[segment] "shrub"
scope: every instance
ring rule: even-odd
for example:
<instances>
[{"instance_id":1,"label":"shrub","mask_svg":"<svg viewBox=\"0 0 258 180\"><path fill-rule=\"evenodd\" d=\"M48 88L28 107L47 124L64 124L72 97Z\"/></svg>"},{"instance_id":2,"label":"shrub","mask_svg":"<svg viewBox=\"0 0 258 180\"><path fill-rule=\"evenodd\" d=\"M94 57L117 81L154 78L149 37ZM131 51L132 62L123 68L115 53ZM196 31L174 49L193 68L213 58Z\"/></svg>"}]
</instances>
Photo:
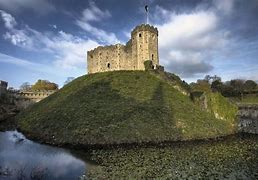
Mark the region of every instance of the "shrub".
<instances>
[{"instance_id":1,"label":"shrub","mask_svg":"<svg viewBox=\"0 0 258 180\"><path fill-rule=\"evenodd\" d=\"M145 69L146 71L154 69L154 68L153 64L151 60L148 60L144 62Z\"/></svg>"}]
</instances>

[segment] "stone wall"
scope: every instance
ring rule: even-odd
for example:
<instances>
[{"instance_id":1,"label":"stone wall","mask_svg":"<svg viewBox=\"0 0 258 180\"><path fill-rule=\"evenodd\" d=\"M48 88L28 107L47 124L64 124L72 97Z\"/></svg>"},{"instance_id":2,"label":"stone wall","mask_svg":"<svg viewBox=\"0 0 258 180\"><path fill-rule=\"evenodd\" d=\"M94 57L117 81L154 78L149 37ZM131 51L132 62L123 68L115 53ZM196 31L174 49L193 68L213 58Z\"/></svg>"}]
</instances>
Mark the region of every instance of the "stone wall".
<instances>
[{"instance_id":1,"label":"stone wall","mask_svg":"<svg viewBox=\"0 0 258 180\"><path fill-rule=\"evenodd\" d=\"M4 81L3 81L0 80L0 97L3 93L4 95L7 91L7 89L8 83Z\"/></svg>"},{"instance_id":2,"label":"stone wall","mask_svg":"<svg viewBox=\"0 0 258 180\"><path fill-rule=\"evenodd\" d=\"M44 99L52 94L57 91L38 91L32 92L33 91L28 91L26 92L14 92L10 94L12 101L17 107L19 110L25 109L29 106L38 102Z\"/></svg>"},{"instance_id":3,"label":"stone wall","mask_svg":"<svg viewBox=\"0 0 258 180\"><path fill-rule=\"evenodd\" d=\"M239 105L238 117L239 121L239 131L244 132L256 134L258 134L258 105Z\"/></svg>"},{"instance_id":4,"label":"stone wall","mask_svg":"<svg viewBox=\"0 0 258 180\"><path fill-rule=\"evenodd\" d=\"M133 70L130 54L131 54L130 47L129 47L119 44L115 45L107 46L104 47L100 46L93 50L88 52L87 56L88 62L88 73L92 73L109 71L122 70Z\"/></svg>"},{"instance_id":5,"label":"stone wall","mask_svg":"<svg viewBox=\"0 0 258 180\"><path fill-rule=\"evenodd\" d=\"M155 68L159 65L158 46L158 30L152 26L145 24L142 25L138 26L131 32L131 38L126 45L119 44L115 45L107 46L100 46L92 50L87 52L87 64L88 74L92 73L109 71L124 70L144 70L144 61L148 60L152 60Z\"/></svg>"},{"instance_id":6,"label":"stone wall","mask_svg":"<svg viewBox=\"0 0 258 180\"><path fill-rule=\"evenodd\" d=\"M36 92L38 91L33 92L27 91L29 92L21 92L17 95L22 99L23 98L25 99L29 99L34 102L38 102L49 96L55 92L57 91L40 91Z\"/></svg>"},{"instance_id":7,"label":"stone wall","mask_svg":"<svg viewBox=\"0 0 258 180\"><path fill-rule=\"evenodd\" d=\"M137 70L144 70L144 61L148 60L152 60L154 66L159 65L158 46L158 29L148 25L141 25L139 26L138 26L133 30L131 34L132 42L132 48L133 50L132 55L135 60L135 63L137 67Z\"/></svg>"}]
</instances>

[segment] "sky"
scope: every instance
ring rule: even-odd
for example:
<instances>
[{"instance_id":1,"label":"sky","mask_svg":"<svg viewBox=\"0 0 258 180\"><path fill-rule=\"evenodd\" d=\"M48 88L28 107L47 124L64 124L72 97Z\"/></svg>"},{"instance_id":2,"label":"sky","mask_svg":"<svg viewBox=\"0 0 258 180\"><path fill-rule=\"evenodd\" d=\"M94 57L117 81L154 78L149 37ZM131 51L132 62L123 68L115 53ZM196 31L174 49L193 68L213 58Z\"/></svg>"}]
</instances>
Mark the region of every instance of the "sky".
<instances>
[{"instance_id":1,"label":"sky","mask_svg":"<svg viewBox=\"0 0 258 180\"><path fill-rule=\"evenodd\" d=\"M225 81L232 79L247 79L258 80L258 0L132 0L128 1L122 0L91 0L87 1L67 0L0 0L0 80L8 81L11 87L19 88L22 83L27 82L34 84L38 79L42 79L57 83L61 88L68 77L77 77L87 74L87 51L101 45L107 45L121 43L125 43L129 40L132 29L139 24L146 23L146 19L144 5L149 4L149 23L159 29L159 46L160 64L164 66L166 71L175 73L188 82L193 82L207 75L218 75Z\"/></svg>"}]
</instances>

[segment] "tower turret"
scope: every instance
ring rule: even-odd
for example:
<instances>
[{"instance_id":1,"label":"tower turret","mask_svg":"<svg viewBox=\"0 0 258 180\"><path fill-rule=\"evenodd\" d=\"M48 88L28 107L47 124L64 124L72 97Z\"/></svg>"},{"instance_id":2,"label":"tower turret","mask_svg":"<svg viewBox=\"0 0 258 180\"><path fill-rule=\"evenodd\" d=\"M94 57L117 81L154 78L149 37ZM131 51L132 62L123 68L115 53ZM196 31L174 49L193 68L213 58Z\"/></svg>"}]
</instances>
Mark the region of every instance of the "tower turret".
<instances>
[{"instance_id":1,"label":"tower turret","mask_svg":"<svg viewBox=\"0 0 258 180\"><path fill-rule=\"evenodd\" d=\"M132 58L135 62L134 63L136 67L134 68L138 70L143 70L145 69L144 65L144 61L149 60L153 61L154 69L158 64L159 66L158 46L158 29L148 24L143 24L138 26L131 32L132 46Z\"/></svg>"}]
</instances>

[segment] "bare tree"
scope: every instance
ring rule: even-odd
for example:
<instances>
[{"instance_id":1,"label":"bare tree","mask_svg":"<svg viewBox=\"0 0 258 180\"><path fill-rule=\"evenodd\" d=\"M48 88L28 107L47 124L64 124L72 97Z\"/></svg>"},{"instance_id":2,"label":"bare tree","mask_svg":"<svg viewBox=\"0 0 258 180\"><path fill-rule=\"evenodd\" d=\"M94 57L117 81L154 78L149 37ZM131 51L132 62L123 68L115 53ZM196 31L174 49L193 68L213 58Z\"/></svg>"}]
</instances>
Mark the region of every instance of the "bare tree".
<instances>
[{"instance_id":1,"label":"bare tree","mask_svg":"<svg viewBox=\"0 0 258 180\"><path fill-rule=\"evenodd\" d=\"M67 77L66 81L64 82L64 86L65 85L71 82L76 78L72 77Z\"/></svg>"},{"instance_id":2,"label":"bare tree","mask_svg":"<svg viewBox=\"0 0 258 180\"><path fill-rule=\"evenodd\" d=\"M29 82L25 82L20 86L20 90L23 91L27 91L31 90L31 86Z\"/></svg>"}]
</instances>

